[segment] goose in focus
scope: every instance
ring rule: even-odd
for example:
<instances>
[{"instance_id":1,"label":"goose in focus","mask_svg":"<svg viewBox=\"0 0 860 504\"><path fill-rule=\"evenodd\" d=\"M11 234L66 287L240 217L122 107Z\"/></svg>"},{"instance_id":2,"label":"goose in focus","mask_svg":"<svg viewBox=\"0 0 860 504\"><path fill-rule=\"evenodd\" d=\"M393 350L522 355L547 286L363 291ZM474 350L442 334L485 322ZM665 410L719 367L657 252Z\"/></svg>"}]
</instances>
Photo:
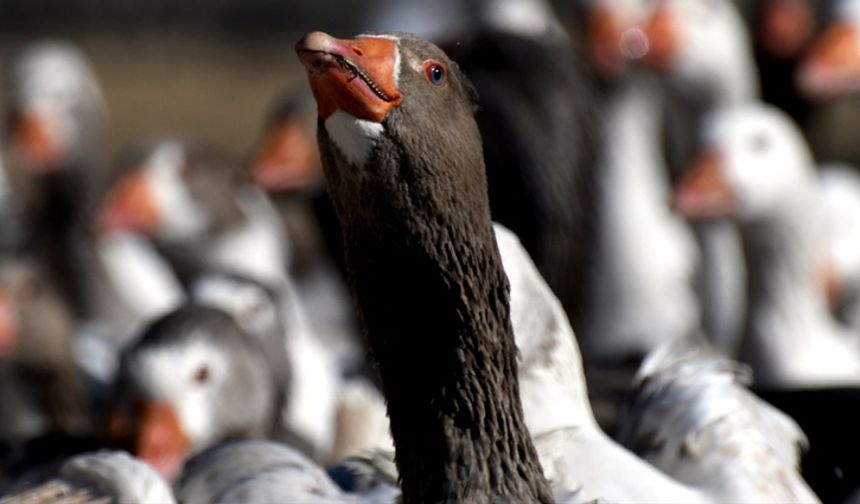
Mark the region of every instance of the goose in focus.
<instances>
[{"instance_id":1,"label":"goose in focus","mask_svg":"<svg viewBox=\"0 0 860 504\"><path fill-rule=\"evenodd\" d=\"M74 456L63 463L49 479L35 484L31 481L26 482L19 488L9 489L0 501L4 504L86 504L90 503L115 504L131 503L150 504L174 504L176 500L170 487L149 465L123 452L102 451Z\"/></svg>"},{"instance_id":2,"label":"goose in focus","mask_svg":"<svg viewBox=\"0 0 860 504\"><path fill-rule=\"evenodd\" d=\"M810 450L802 462L808 483L824 501L833 502L844 499L860 482L860 469L852 452L844 448L858 442L853 414L860 377L860 347L855 334L837 322L830 313L822 282L826 235L820 210L820 192L813 162L799 131L783 113L763 105L748 105L715 112L708 120L703 139L705 151L676 190L675 204L681 213L694 219L733 216L740 228L749 269L748 288L749 304L741 358L752 366L758 380L757 392L797 421L810 439Z\"/></svg>"},{"instance_id":3,"label":"goose in focus","mask_svg":"<svg viewBox=\"0 0 860 504\"><path fill-rule=\"evenodd\" d=\"M320 151L333 200L343 223L351 285L371 352L378 365L387 402L403 501L469 500L482 502L499 500L536 501L584 501L598 495L620 501L711 502L709 495L674 481L611 441L597 426L591 414L573 334L561 308L514 236L491 226L479 137L472 115L475 97L460 69L435 46L407 34L367 34L343 41L315 31L296 44L318 102ZM518 345L521 364L517 366L514 323L530 335ZM510 300L529 306L514 312L508 302L508 277L513 288ZM551 495L540 465L554 484ZM482 362L481 379L476 381L475 363ZM633 475L619 486L618 473ZM513 263L501 263L509 253Z\"/></svg>"},{"instance_id":4,"label":"goose in focus","mask_svg":"<svg viewBox=\"0 0 860 504\"><path fill-rule=\"evenodd\" d=\"M753 382L750 370L740 364L693 346L670 342L648 356L635 380L634 387L622 417L619 440L665 473L685 483L705 489L720 502L820 502L798 472L800 450L806 447L807 440L797 424L785 414L757 397L747 387Z\"/></svg>"},{"instance_id":5,"label":"goose in focus","mask_svg":"<svg viewBox=\"0 0 860 504\"><path fill-rule=\"evenodd\" d=\"M361 324L371 353L378 367L389 415L404 502L471 501L553 502L553 498L524 423L516 372L516 351L510 322L507 284L493 237L479 132L473 118L474 90L457 67L440 49L421 39L403 34L368 35L341 41L318 31L304 35L295 48L306 69L319 112L318 140L328 186L343 227L347 266Z\"/></svg>"}]
</instances>

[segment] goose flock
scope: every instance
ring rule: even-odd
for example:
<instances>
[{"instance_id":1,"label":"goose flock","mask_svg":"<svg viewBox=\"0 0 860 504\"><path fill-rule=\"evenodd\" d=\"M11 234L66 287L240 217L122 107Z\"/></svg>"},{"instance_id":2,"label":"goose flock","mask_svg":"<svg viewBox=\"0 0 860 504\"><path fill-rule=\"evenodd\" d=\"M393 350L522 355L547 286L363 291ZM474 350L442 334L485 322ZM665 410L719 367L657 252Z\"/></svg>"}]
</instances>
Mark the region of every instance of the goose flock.
<instances>
[{"instance_id":1,"label":"goose flock","mask_svg":"<svg viewBox=\"0 0 860 504\"><path fill-rule=\"evenodd\" d=\"M821 156L814 134L825 106L860 95L860 0L582 0L557 11L544 0L476 0L467 2L377 2L358 35L341 39L309 27L291 50L303 84L276 99L244 161L237 161L189 132L154 135L109 153L110 111L95 69L82 49L62 40L34 41L15 50L3 69L5 122L0 137L0 503L588 503L846 503L859 502L860 340L860 173L851 156Z\"/></svg>"}]
</instances>

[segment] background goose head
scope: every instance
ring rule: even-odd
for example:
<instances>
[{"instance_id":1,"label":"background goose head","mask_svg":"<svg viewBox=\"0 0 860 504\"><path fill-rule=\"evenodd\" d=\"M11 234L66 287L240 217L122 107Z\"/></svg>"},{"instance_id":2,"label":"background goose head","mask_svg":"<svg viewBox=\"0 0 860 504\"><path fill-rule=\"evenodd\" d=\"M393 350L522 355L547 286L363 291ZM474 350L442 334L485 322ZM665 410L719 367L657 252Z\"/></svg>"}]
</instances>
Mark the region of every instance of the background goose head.
<instances>
[{"instance_id":1,"label":"background goose head","mask_svg":"<svg viewBox=\"0 0 860 504\"><path fill-rule=\"evenodd\" d=\"M681 87L695 86L700 89L707 89L709 97L722 103L730 103L747 100L756 95L758 86L750 42L743 19L732 2L728 0L660 0L645 29L649 48L643 60L651 66L668 72Z\"/></svg>"},{"instance_id":2,"label":"background goose head","mask_svg":"<svg viewBox=\"0 0 860 504\"><path fill-rule=\"evenodd\" d=\"M773 108L762 105L749 105L719 110L710 115L705 122L703 137L703 152L688 171L676 191L675 204L682 214L695 218L734 216L743 223L776 218L799 202L804 202L815 183L811 156L799 130L785 115Z\"/></svg>"},{"instance_id":3,"label":"background goose head","mask_svg":"<svg viewBox=\"0 0 860 504\"><path fill-rule=\"evenodd\" d=\"M860 89L860 0L839 0L835 7L835 15L823 33L819 35L806 57L797 74L797 85L803 92L812 97L822 98L857 93Z\"/></svg>"},{"instance_id":4,"label":"background goose head","mask_svg":"<svg viewBox=\"0 0 860 504\"><path fill-rule=\"evenodd\" d=\"M278 102L266 122L252 161L250 177L255 184L271 194L288 194L321 188L323 184L322 170L316 145L313 106L308 96L303 93L294 93L287 95Z\"/></svg>"},{"instance_id":5,"label":"background goose head","mask_svg":"<svg viewBox=\"0 0 860 504\"><path fill-rule=\"evenodd\" d=\"M121 159L119 170L121 175L111 186L103 202L98 223L103 230L113 231L120 230L139 232L159 241L180 242L196 239L209 230L226 227L240 219L240 212L233 198L234 174L230 165L220 161L204 150L174 137L155 141L134 149Z\"/></svg>"},{"instance_id":6,"label":"background goose head","mask_svg":"<svg viewBox=\"0 0 860 504\"><path fill-rule=\"evenodd\" d=\"M641 58L648 50L648 41L644 34L641 26L647 19L654 7L653 3L640 0L591 0L586 2L586 51L590 64L602 78L610 80L623 74L629 68L629 60Z\"/></svg>"},{"instance_id":7,"label":"background goose head","mask_svg":"<svg viewBox=\"0 0 860 504\"><path fill-rule=\"evenodd\" d=\"M228 314L212 308L189 305L159 319L146 330L140 340L123 353L114 409L109 429L114 437L131 445L133 453L148 462L165 477L172 480L178 475L187 456L226 438L260 436L270 431L275 420L275 393L270 371L262 347L240 329Z\"/></svg>"},{"instance_id":8,"label":"background goose head","mask_svg":"<svg viewBox=\"0 0 860 504\"><path fill-rule=\"evenodd\" d=\"M6 81L6 150L14 165L23 172L31 175L46 174L68 166L86 165L92 162L94 153L101 153L99 146L105 133L107 112L102 93L93 71L85 56L75 47L67 43L52 41L27 46L17 54L9 66Z\"/></svg>"},{"instance_id":9,"label":"background goose head","mask_svg":"<svg viewBox=\"0 0 860 504\"><path fill-rule=\"evenodd\" d=\"M783 59L791 58L800 54L811 40L816 26L817 12L811 0L765 0L760 2L756 2L758 11L756 15L756 33L758 45L771 56Z\"/></svg>"}]
</instances>

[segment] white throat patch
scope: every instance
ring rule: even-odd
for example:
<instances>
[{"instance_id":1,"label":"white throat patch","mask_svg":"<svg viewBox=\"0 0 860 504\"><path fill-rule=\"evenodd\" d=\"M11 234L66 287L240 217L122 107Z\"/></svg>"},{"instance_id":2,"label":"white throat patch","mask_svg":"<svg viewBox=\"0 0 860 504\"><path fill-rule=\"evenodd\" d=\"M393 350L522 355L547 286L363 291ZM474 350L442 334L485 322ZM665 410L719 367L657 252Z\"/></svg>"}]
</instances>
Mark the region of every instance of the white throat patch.
<instances>
[{"instance_id":1,"label":"white throat patch","mask_svg":"<svg viewBox=\"0 0 860 504\"><path fill-rule=\"evenodd\" d=\"M373 146L383 131L383 124L361 119L339 109L326 120L324 124L327 132L342 153L351 164L357 166L363 166Z\"/></svg>"}]
</instances>

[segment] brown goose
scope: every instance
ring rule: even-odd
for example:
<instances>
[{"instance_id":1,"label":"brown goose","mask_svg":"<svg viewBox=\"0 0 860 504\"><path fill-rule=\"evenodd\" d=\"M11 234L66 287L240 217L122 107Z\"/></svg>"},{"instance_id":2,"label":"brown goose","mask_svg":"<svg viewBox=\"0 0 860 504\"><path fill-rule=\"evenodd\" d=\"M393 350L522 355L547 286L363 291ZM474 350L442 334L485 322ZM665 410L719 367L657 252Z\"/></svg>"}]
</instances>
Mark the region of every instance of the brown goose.
<instances>
[{"instance_id":1,"label":"brown goose","mask_svg":"<svg viewBox=\"0 0 860 504\"><path fill-rule=\"evenodd\" d=\"M350 40L338 40L318 31L302 37L295 49L306 68L319 111L318 137L325 175L344 230L346 261L361 323L379 370L388 408L404 502L552 502L552 496L524 422L517 377L516 352L509 314L508 287L491 224L480 136L472 114L477 99L470 83L439 48L407 34L366 35Z\"/></svg>"}]
</instances>

